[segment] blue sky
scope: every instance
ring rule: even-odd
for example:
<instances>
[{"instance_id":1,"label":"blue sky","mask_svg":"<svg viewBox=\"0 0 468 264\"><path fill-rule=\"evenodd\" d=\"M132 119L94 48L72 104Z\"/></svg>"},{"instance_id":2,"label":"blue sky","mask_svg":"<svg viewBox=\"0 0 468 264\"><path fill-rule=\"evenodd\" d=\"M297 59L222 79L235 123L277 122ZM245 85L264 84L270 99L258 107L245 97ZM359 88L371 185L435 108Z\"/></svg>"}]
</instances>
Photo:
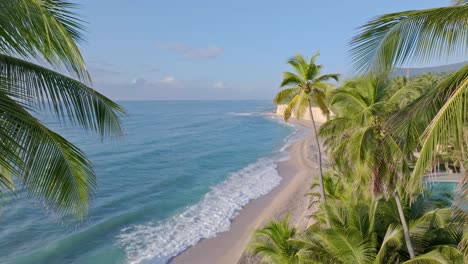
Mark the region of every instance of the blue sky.
<instances>
[{"instance_id":1,"label":"blue sky","mask_svg":"<svg viewBox=\"0 0 468 264\"><path fill-rule=\"evenodd\" d=\"M255 0L245 1L185 0L76 0L82 6L78 11L87 23L86 42L80 46L94 79L94 87L112 99L123 100L188 99L271 99L277 90L282 71L289 70L285 60L298 53L310 56L317 51L321 52L318 62L324 65L324 73L348 73L347 44L357 27L379 14L412 9L420 9L447 5L449 0L388 0L318 1L314 0L298 1Z\"/></svg>"}]
</instances>

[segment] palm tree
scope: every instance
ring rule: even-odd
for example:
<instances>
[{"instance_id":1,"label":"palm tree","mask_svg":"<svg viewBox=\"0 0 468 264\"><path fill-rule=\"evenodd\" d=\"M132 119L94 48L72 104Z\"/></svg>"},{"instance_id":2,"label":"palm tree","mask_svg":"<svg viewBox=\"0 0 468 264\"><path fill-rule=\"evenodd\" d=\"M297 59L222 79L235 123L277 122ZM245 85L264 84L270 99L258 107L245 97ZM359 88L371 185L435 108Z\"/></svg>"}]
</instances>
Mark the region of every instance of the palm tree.
<instances>
[{"instance_id":1,"label":"palm tree","mask_svg":"<svg viewBox=\"0 0 468 264\"><path fill-rule=\"evenodd\" d=\"M346 193L329 200L328 206L322 209L327 210L332 224L330 228L323 228L323 224L317 223L311 226L303 233L297 235L290 240L290 244L297 244L301 249L298 254L303 263L407 263L463 263L462 252L456 247L464 233L462 222L453 220L450 200L442 200L436 195L432 195L432 190L427 190L425 194L418 197L414 203L410 205L409 200L403 200L403 208L408 218L411 222L410 229L411 235L415 242L416 257L409 261L407 254L403 249L403 240L402 228L397 211L397 205L393 200L387 201L380 199L375 200L356 197L351 193ZM345 188L354 188L351 184Z\"/></svg>"},{"instance_id":2,"label":"palm tree","mask_svg":"<svg viewBox=\"0 0 468 264\"><path fill-rule=\"evenodd\" d=\"M289 241L297 234L297 229L290 226L290 217L288 216L281 220L269 222L264 228L256 230L254 234L254 238L250 244L250 248L254 255L258 254L262 256L263 261L273 264L295 264L300 263L298 252L301 249Z\"/></svg>"},{"instance_id":3,"label":"palm tree","mask_svg":"<svg viewBox=\"0 0 468 264\"><path fill-rule=\"evenodd\" d=\"M36 112L48 111L54 115L62 122L82 127L95 132L101 136L118 135L122 132L119 116L125 113L121 107L87 85L91 80L76 43L83 40L81 21L73 12L75 5L64 0L1 0L0 5L0 189L1 193L12 192L19 188L24 188L31 194L57 209L61 213L82 216L87 212L89 201L96 185L95 175L91 164L82 151L58 134L48 128L31 113ZM54 67L67 69L77 80L31 62L36 59L41 60Z\"/></svg>"},{"instance_id":4,"label":"palm tree","mask_svg":"<svg viewBox=\"0 0 468 264\"><path fill-rule=\"evenodd\" d=\"M320 174L320 191L322 202L326 203L326 199L323 180L321 149L314 117L312 110L312 106L318 106L327 117L330 112L327 106L326 98L327 90L333 85L325 82L331 79L338 81L339 74L330 74L320 75L321 65L316 64L316 60L320 53L316 53L310 60L308 64L300 53L287 62L295 69L296 73L288 72L284 72L282 81L279 87L288 87L278 93L274 99L274 104L281 104L288 103L286 110L285 108L284 117L285 121L288 121L294 111L297 118L301 117L307 108L311 117L318 151L319 166Z\"/></svg>"},{"instance_id":5,"label":"palm tree","mask_svg":"<svg viewBox=\"0 0 468 264\"><path fill-rule=\"evenodd\" d=\"M392 67L413 62L423 63L439 59L456 58L464 58L468 51L468 0L455 0L451 6L421 10L414 10L382 15L365 24L351 42L351 55L354 69L361 71L388 72ZM466 108L468 104L468 65L466 65L446 78L431 92L424 95L404 113L410 115L399 115L404 118L411 118L416 115L423 115L426 119L425 129L421 136L421 154L415 166L410 183L413 192L408 192L412 197L416 197L422 189L422 176L433 163L438 145L446 145L454 137L458 139L455 148L459 150L463 148L463 135L468 132L462 128L468 119L468 112ZM468 181L468 170L465 170L465 176L460 186L465 185ZM468 159L465 155L464 159L465 167L468 163Z\"/></svg>"},{"instance_id":6,"label":"palm tree","mask_svg":"<svg viewBox=\"0 0 468 264\"><path fill-rule=\"evenodd\" d=\"M320 134L324 139L327 150L344 173L355 179L357 185L370 185L372 193L375 199L382 193L386 198L393 197L398 205L398 211L403 229L408 250L411 257L415 256L407 224L401 203L398 187L403 185L406 181L405 177L409 172L408 164L412 154L414 144L409 137L403 142L392 134L385 126L385 122L390 115L401 107L402 98L407 99L415 96L413 87L409 85L395 89L395 81L391 82L379 78L365 77L360 77L345 82L343 86L336 90L331 100L331 106L337 117L325 123L320 130Z\"/></svg>"}]
</instances>

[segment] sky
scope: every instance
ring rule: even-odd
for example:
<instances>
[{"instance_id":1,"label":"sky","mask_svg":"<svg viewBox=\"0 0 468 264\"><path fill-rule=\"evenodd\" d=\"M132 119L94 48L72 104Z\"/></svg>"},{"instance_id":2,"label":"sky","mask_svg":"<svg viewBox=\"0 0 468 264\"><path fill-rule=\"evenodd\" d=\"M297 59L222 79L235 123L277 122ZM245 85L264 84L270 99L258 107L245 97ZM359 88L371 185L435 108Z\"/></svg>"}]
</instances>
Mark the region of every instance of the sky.
<instances>
[{"instance_id":1,"label":"sky","mask_svg":"<svg viewBox=\"0 0 468 264\"><path fill-rule=\"evenodd\" d=\"M323 73L339 73L349 76L348 43L358 27L377 15L404 10L429 8L447 5L449 0L343 0L339 1L295 0L249 0L226 1L212 0L74 0L81 6L77 11L86 22L85 43L79 45L93 79L93 88L114 100L216 100L271 99L278 90L282 72L290 69L286 63L287 59L298 53L308 57L319 51L318 63L323 65Z\"/></svg>"}]
</instances>

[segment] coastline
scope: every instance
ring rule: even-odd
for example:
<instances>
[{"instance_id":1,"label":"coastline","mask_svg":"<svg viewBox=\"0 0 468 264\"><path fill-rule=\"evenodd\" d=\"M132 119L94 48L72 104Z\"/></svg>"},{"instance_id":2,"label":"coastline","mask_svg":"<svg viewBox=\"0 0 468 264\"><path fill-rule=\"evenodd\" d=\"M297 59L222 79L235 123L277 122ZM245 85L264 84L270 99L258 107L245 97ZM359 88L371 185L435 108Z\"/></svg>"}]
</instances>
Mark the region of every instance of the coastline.
<instances>
[{"instance_id":1,"label":"coastline","mask_svg":"<svg viewBox=\"0 0 468 264\"><path fill-rule=\"evenodd\" d=\"M190 263L194 264L219 263L227 264L232 263L257 263L253 257L245 251L255 229L262 226L271 219L283 217L290 213L291 224L304 228L308 225L308 218L306 218L315 208L308 209L309 198L303 196L309 191L313 177L318 174L313 152L316 150L315 141L312 133L308 133L305 137L298 138L287 150L290 154L290 159L277 162L277 170L282 179L280 184L267 194L248 203L233 220L228 231L220 233L215 237L203 240L172 259L170 263L177 264ZM310 121L291 120L291 123L300 129L309 130L313 127Z\"/></svg>"}]
</instances>

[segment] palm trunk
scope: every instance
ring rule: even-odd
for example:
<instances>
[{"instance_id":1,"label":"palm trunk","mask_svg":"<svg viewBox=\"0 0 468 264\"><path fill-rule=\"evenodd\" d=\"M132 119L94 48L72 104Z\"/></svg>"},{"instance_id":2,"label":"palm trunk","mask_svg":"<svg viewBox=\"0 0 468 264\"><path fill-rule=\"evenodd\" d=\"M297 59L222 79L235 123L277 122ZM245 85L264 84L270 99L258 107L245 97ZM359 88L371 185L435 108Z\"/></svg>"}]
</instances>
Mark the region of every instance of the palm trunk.
<instances>
[{"instance_id":1,"label":"palm trunk","mask_svg":"<svg viewBox=\"0 0 468 264\"><path fill-rule=\"evenodd\" d=\"M404 236L407 248L411 259L415 257L415 255L414 251L410 237L409 229L405 218L400 198L398 191L394 191L394 198L396 202L398 210L401 223L403 228Z\"/></svg>"},{"instance_id":2,"label":"palm trunk","mask_svg":"<svg viewBox=\"0 0 468 264\"><path fill-rule=\"evenodd\" d=\"M309 114L310 114L313 126L315 137L318 150L318 156L319 168L320 176L319 174L320 186L320 193L322 201L326 206L326 196L324 187L324 183L322 167L322 160L321 149L317 131L314 117L312 111L310 102L310 98L308 101L308 106ZM331 227L330 222L328 217L328 213L325 213L327 227L329 228Z\"/></svg>"}]
</instances>

